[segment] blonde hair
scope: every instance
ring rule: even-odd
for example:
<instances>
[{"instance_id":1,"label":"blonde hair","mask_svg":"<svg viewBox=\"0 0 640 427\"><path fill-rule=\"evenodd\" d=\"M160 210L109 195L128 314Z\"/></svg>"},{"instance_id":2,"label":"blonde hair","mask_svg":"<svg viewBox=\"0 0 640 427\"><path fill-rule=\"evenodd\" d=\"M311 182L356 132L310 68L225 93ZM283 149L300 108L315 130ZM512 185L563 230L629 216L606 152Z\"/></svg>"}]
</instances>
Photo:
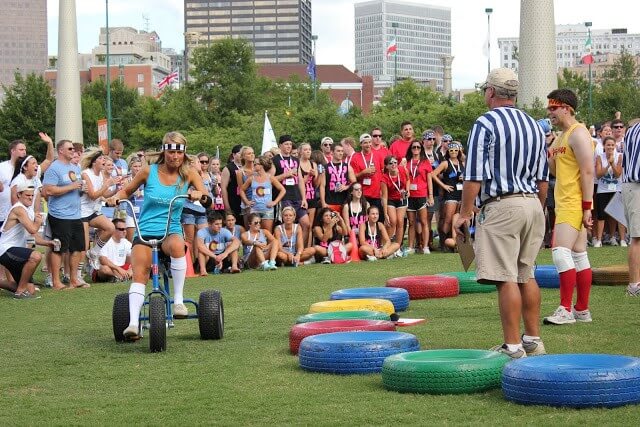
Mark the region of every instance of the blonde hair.
<instances>
[{"instance_id":1,"label":"blonde hair","mask_svg":"<svg viewBox=\"0 0 640 427\"><path fill-rule=\"evenodd\" d=\"M287 211L292 211L294 216L294 221L296 217L296 209L291 206L287 206L281 209L281 214L283 214Z\"/></svg>"},{"instance_id":2,"label":"blonde hair","mask_svg":"<svg viewBox=\"0 0 640 427\"><path fill-rule=\"evenodd\" d=\"M98 159L104 155L102 148L98 147L88 147L83 153L80 161L80 165L82 170L86 169L91 168Z\"/></svg>"},{"instance_id":3,"label":"blonde hair","mask_svg":"<svg viewBox=\"0 0 640 427\"><path fill-rule=\"evenodd\" d=\"M187 140L181 133L173 131L165 134L162 141L162 145L169 144L183 144L186 150ZM191 167L190 163L189 158L185 151L184 159L182 163L178 169L178 173L183 181L183 185L188 184L188 172ZM160 165L165 163L165 151L163 151L158 153L158 157L155 163Z\"/></svg>"},{"instance_id":4,"label":"blonde hair","mask_svg":"<svg viewBox=\"0 0 640 427\"><path fill-rule=\"evenodd\" d=\"M245 164L245 159L244 157L247 150L254 150L253 147L249 146L243 146L240 151L240 155L241 165L244 166ZM254 153L255 155L255 150Z\"/></svg>"}]
</instances>

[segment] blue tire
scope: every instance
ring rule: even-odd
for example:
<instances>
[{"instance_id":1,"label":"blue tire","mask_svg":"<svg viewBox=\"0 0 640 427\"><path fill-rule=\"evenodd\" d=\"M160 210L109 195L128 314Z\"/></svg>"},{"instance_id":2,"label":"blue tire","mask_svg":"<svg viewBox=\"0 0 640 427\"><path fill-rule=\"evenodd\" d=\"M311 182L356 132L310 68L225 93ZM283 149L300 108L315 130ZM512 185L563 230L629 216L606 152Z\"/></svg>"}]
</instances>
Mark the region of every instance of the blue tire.
<instances>
[{"instance_id":1,"label":"blue tire","mask_svg":"<svg viewBox=\"0 0 640 427\"><path fill-rule=\"evenodd\" d=\"M502 381L503 392L506 399L517 403L581 408L590 407L613 407L640 403L640 358L616 355L594 354L562 354L519 359L507 364L503 370Z\"/></svg>"},{"instance_id":2,"label":"blue tire","mask_svg":"<svg viewBox=\"0 0 640 427\"><path fill-rule=\"evenodd\" d=\"M534 276L537 283L540 288L559 288L560 284L559 274L556 269L555 265L539 265L535 267Z\"/></svg>"},{"instance_id":3,"label":"blue tire","mask_svg":"<svg viewBox=\"0 0 640 427\"><path fill-rule=\"evenodd\" d=\"M419 350L419 344L417 339L414 335L402 332L382 331L374 331L372 332L340 332L309 336L303 339L299 348L299 362L302 369L314 372L341 374L364 374L381 372L385 358L395 354Z\"/></svg>"},{"instance_id":4,"label":"blue tire","mask_svg":"<svg viewBox=\"0 0 640 427\"><path fill-rule=\"evenodd\" d=\"M330 297L330 300L359 299L367 298L384 299L389 300L393 305L396 312L406 311L409 305L409 294L407 290L401 288L379 287L370 287L366 288L356 288L344 289L333 292Z\"/></svg>"}]
</instances>

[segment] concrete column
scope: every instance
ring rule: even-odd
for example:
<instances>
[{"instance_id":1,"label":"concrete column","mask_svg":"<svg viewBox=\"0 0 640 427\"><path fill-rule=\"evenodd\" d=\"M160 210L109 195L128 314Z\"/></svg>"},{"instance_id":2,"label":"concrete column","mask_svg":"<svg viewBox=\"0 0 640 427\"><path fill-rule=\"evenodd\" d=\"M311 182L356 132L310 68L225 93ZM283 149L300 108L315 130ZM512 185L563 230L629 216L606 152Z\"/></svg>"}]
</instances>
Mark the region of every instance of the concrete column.
<instances>
[{"instance_id":1,"label":"concrete column","mask_svg":"<svg viewBox=\"0 0 640 427\"><path fill-rule=\"evenodd\" d=\"M452 90L452 62L454 57L450 55L446 55L441 58L444 67L443 88L443 93L446 98L451 94Z\"/></svg>"},{"instance_id":2,"label":"concrete column","mask_svg":"<svg viewBox=\"0 0 640 427\"><path fill-rule=\"evenodd\" d=\"M78 53L76 7L75 0L59 0L58 59L57 63L56 106L56 119L55 138L56 142L63 139L71 140L73 142L83 142L80 77L78 63Z\"/></svg>"},{"instance_id":3,"label":"concrete column","mask_svg":"<svg viewBox=\"0 0 640 427\"><path fill-rule=\"evenodd\" d=\"M531 106L537 98L546 105L546 97L549 92L557 88L556 38L555 33L554 6L553 0L520 0L520 21L519 54L518 60L519 64L518 76L520 85L518 100L518 106Z\"/></svg>"}]
</instances>

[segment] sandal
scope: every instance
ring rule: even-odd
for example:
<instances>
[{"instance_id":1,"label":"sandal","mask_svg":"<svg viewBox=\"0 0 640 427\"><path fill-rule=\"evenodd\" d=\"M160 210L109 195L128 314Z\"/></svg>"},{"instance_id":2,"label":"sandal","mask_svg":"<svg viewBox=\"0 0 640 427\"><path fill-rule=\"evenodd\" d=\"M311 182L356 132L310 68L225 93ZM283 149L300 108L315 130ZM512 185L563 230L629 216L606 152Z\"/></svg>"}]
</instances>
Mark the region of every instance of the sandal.
<instances>
[{"instance_id":1,"label":"sandal","mask_svg":"<svg viewBox=\"0 0 640 427\"><path fill-rule=\"evenodd\" d=\"M38 295L32 294L27 291L23 291L25 292L18 293L14 293L14 299L39 299L42 298Z\"/></svg>"}]
</instances>

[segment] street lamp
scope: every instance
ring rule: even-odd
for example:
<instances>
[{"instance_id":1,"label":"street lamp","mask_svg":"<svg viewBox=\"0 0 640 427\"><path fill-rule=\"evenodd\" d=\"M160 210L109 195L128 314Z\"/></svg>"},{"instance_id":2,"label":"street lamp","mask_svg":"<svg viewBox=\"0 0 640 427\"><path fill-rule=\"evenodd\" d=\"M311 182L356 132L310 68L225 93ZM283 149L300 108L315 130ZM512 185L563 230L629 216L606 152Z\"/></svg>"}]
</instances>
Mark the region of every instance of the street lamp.
<instances>
[{"instance_id":1,"label":"street lamp","mask_svg":"<svg viewBox=\"0 0 640 427\"><path fill-rule=\"evenodd\" d=\"M109 23L108 19L109 15L108 10L108 0L105 0L106 12L106 102L107 124L107 138L110 143L111 139L111 130L112 126L111 105L110 70L110 46L109 27Z\"/></svg>"},{"instance_id":2,"label":"street lamp","mask_svg":"<svg viewBox=\"0 0 640 427\"><path fill-rule=\"evenodd\" d=\"M491 52L490 47L490 16L494 9L490 8L485 8L485 12L487 15L487 23L488 27L487 40L487 53L488 69L487 73L490 73L491 69L491 67L490 62L491 64L490 56Z\"/></svg>"},{"instance_id":3,"label":"street lamp","mask_svg":"<svg viewBox=\"0 0 640 427\"><path fill-rule=\"evenodd\" d=\"M589 109L589 124L592 124L592 71L591 67L592 59L588 59L588 73L589 77L588 82L589 86L588 87ZM588 42L591 48L592 44L591 37L591 30L592 22L585 22L585 26L587 27L588 33ZM590 55L591 55L591 52L586 52Z\"/></svg>"}]
</instances>

